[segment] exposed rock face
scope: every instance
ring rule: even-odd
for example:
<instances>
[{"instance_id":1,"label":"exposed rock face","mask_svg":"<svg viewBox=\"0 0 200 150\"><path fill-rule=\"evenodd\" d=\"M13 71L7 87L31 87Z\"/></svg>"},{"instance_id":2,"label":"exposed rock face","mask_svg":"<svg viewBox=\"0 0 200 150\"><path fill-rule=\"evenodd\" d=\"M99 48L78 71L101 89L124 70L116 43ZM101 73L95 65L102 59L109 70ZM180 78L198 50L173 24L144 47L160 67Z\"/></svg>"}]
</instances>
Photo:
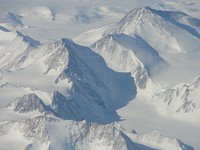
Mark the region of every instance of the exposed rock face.
<instances>
[{"instance_id":1,"label":"exposed rock face","mask_svg":"<svg viewBox=\"0 0 200 150\"><path fill-rule=\"evenodd\" d=\"M137 134L132 134L125 130L117 123L111 123L106 125L102 125L95 123L91 123L84 121L79 122L70 120L64 120L50 116L46 115L44 116L40 116L16 121L12 121L0 124L0 136L9 134L11 132L18 132L28 140L30 141L28 145L25 145L25 149L28 150L36 146L41 147L45 150L49 149L54 150L58 149L62 150L66 149L73 150L91 150L95 149L110 150L154 150L155 147L159 149L163 149L186 150L193 150L193 148L189 146L174 138L168 138L161 135L158 131L154 131L150 133L141 135ZM148 145L154 147L154 148L149 147L144 145Z\"/></svg>"},{"instance_id":2,"label":"exposed rock face","mask_svg":"<svg viewBox=\"0 0 200 150\"><path fill-rule=\"evenodd\" d=\"M20 121L5 123L7 124L0 125L2 129L0 133L6 135L11 129L15 130L19 130L21 134L29 140L33 142L33 143L26 146L26 149L30 149L35 144L34 141L40 141L40 144L44 144L49 145L48 149L52 149L53 150L59 148L59 149L82 150L83 148L90 149L94 149L101 148L99 149L118 150L137 150L139 149L136 144L129 139L126 135L115 127L114 124L102 125L97 124L93 123L89 123L85 121L80 122L72 121L68 121L70 120L65 121L58 119L45 116L36 117L31 119L25 119ZM58 139L57 135L60 136ZM56 126L56 131L55 129Z\"/></svg>"},{"instance_id":3,"label":"exposed rock face","mask_svg":"<svg viewBox=\"0 0 200 150\"><path fill-rule=\"evenodd\" d=\"M17 112L23 113L27 113L35 111L38 111L42 113L43 112L48 111L48 108L38 96L34 94L28 94L16 99L10 103L9 103L7 107L12 109Z\"/></svg>"},{"instance_id":4,"label":"exposed rock face","mask_svg":"<svg viewBox=\"0 0 200 150\"><path fill-rule=\"evenodd\" d=\"M192 147L187 145L183 143L179 140L175 138L164 137L164 136L159 133L159 132L155 130L156 131L153 131L149 133L145 134L137 135L135 139L136 141L148 144L156 147L161 147L159 148L164 149L168 150L166 149L187 150L195 150Z\"/></svg>"},{"instance_id":5,"label":"exposed rock face","mask_svg":"<svg viewBox=\"0 0 200 150\"><path fill-rule=\"evenodd\" d=\"M122 73L116 72L111 69L107 67L103 59L98 55L92 51L88 48L77 45L71 41L66 39L63 39L59 42L63 43L55 46L57 50L64 45L65 49L63 49L68 51L68 55L67 62L56 79L54 84L58 84L63 81L67 81L71 85L68 91L68 96L65 98L58 93L59 92L54 93L53 105L53 109L62 116L65 114L70 114L69 111L70 109L72 114L75 114L70 117L70 115L65 116L66 118L75 118L79 120L79 121L85 119L96 122L100 122L103 123L112 121L117 119L118 117L115 111L127 102L126 100L130 100L135 96L136 92L136 88L134 82L129 73ZM125 85L130 88L124 88ZM123 77L123 82L118 79L122 79ZM61 104L63 101L64 105Z\"/></svg>"},{"instance_id":6,"label":"exposed rock face","mask_svg":"<svg viewBox=\"0 0 200 150\"><path fill-rule=\"evenodd\" d=\"M77 120L79 120L80 121L85 119L85 114L82 112L84 112L75 99L68 99L60 93L56 91L54 93L52 102L51 106L52 110L54 110L59 116L60 117L64 119Z\"/></svg>"},{"instance_id":7,"label":"exposed rock face","mask_svg":"<svg viewBox=\"0 0 200 150\"><path fill-rule=\"evenodd\" d=\"M162 104L166 107L167 111L175 113L178 112L182 112L186 113L191 112L198 110L199 110L200 106L199 94L200 86L200 77L198 76L192 83L188 84L180 84L168 89L164 89L157 93L154 97L154 100L155 104L157 102Z\"/></svg>"}]
</instances>

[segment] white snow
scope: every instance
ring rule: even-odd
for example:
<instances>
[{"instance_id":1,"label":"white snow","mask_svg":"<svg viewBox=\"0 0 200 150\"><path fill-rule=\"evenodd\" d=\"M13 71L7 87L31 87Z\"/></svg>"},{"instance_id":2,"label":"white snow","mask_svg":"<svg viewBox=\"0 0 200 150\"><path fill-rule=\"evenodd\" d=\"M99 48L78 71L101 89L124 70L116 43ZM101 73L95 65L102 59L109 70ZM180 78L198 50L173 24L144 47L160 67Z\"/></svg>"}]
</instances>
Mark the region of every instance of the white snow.
<instances>
[{"instance_id":1,"label":"white snow","mask_svg":"<svg viewBox=\"0 0 200 150\"><path fill-rule=\"evenodd\" d=\"M144 149L154 148L159 149L185 149L177 138L183 142L192 146L196 149L200 148L199 140L200 136L199 120L200 114L199 88L200 60L200 5L199 0L186 1L182 0L156 0L152 1L146 0L131 0L121 1L111 0L107 1L97 0L74 0L46 1L36 0L32 1L20 0L0 0L0 127L0 141L1 149L31 149L35 150L58 149L77 149L84 150L93 149L97 150L130 149L137 147ZM27 94L34 94L42 100L51 113L35 111L24 114L5 107L12 101ZM136 129L139 134L132 134L126 130ZM112 121L119 121L124 129ZM65 37L69 37L79 44L74 43ZM103 123L106 125L91 123L87 121ZM81 46L90 46L90 48ZM79 122L84 119L88 120Z\"/></svg>"}]
</instances>

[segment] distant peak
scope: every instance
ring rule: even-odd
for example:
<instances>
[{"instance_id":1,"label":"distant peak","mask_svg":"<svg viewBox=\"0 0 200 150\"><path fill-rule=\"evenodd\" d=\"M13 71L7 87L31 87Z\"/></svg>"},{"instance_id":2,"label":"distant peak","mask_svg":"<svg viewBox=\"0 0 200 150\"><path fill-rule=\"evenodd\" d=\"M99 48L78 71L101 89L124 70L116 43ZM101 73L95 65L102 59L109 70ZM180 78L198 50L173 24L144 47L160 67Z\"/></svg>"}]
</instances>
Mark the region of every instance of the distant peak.
<instances>
[{"instance_id":1,"label":"distant peak","mask_svg":"<svg viewBox=\"0 0 200 150\"><path fill-rule=\"evenodd\" d=\"M137 12L144 14L144 13L148 13L152 11L153 9L148 6L146 7L136 8L131 10L128 14L139 13Z\"/></svg>"},{"instance_id":2,"label":"distant peak","mask_svg":"<svg viewBox=\"0 0 200 150\"><path fill-rule=\"evenodd\" d=\"M40 44L40 42L26 35L25 35L18 31L16 31L16 32L18 36L23 38L24 41L29 43L33 46L41 45Z\"/></svg>"},{"instance_id":3,"label":"distant peak","mask_svg":"<svg viewBox=\"0 0 200 150\"><path fill-rule=\"evenodd\" d=\"M157 16L157 15L153 9L149 7L144 7L140 8L137 8L133 9L122 18L118 23L113 26L112 26L105 32L103 36L110 34L114 34L113 33L117 34L121 33L128 34L132 34L134 33L137 26L144 20L150 20L148 19L154 20L151 18L156 18Z\"/></svg>"},{"instance_id":4,"label":"distant peak","mask_svg":"<svg viewBox=\"0 0 200 150\"><path fill-rule=\"evenodd\" d=\"M63 48L72 49L76 49L76 44L70 39L66 38L62 38L59 40L53 41L48 44L53 47L53 49Z\"/></svg>"}]
</instances>

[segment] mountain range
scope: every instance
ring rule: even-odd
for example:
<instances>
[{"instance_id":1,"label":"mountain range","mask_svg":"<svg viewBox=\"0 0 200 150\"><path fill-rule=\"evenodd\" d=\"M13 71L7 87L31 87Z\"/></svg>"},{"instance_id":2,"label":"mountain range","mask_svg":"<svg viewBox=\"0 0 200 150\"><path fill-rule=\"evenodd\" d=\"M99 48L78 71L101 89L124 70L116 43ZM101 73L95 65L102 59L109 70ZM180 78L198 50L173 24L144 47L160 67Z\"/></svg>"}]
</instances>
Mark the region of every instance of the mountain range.
<instances>
[{"instance_id":1,"label":"mountain range","mask_svg":"<svg viewBox=\"0 0 200 150\"><path fill-rule=\"evenodd\" d=\"M0 26L0 112L0 143L3 149L12 149L14 146L16 149L33 150L38 149L45 150L49 149L54 150L58 149L81 150L105 150L152 150L157 149L190 150L195 149L181 140L163 135L156 130L149 133L143 133L131 132L121 126L119 122L124 120L116 111L126 106L137 97L144 97L161 116L163 111L168 116L175 116L179 119L185 119L189 122L192 120L199 121L198 116L200 108L200 102L198 98L200 77L196 77L194 81L190 83L181 83L177 85L166 87L156 81L154 77L160 71L171 67L174 63L170 57L200 55L200 20L181 12L155 10L149 7L132 9L127 15L114 25L93 30L88 31L72 40L64 38L47 42L40 42L18 31L10 30L3 26ZM8 14L20 22L18 16Z\"/></svg>"}]
</instances>

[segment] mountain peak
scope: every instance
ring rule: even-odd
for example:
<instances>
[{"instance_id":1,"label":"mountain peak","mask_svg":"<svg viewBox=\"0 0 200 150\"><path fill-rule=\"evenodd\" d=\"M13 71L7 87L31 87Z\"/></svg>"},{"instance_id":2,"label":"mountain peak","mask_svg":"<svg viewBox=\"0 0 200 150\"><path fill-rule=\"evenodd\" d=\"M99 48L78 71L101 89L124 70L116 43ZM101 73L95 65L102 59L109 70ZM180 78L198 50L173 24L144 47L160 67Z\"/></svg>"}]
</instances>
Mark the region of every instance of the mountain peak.
<instances>
[{"instance_id":1,"label":"mountain peak","mask_svg":"<svg viewBox=\"0 0 200 150\"><path fill-rule=\"evenodd\" d=\"M58 44L62 46L67 46L75 44L74 43L71 39L65 38L61 38L60 40L54 41L53 42L54 44Z\"/></svg>"},{"instance_id":2,"label":"mountain peak","mask_svg":"<svg viewBox=\"0 0 200 150\"><path fill-rule=\"evenodd\" d=\"M26 35L25 35L18 31L16 31L17 35L17 36L22 38L24 42L30 43L30 45L35 47L36 46L40 44L40 42Z\"/></svg>"},{"instance_id":3,"label":"mountain peak","mask_svg":"<svg viewBox=\"0 0 200 150\"><path fill-rule=\"evenodd\" d=\"M7 107L10 108L12 108L14 111L22 113L28 113L33 111L37 111L41 112L41 113L46 111L46 107L42 100L36 95L34 94L27 94L29 95L25 95L16 99L10 103L9 103Z\"/></svg>"},{"instance_id":4,"label":"mountain peak","mask_svg":"<svg viewBox=\"0 0 200 150\"><path fill-rule=\"evenodd\" d=\"M104 33L104 36L110 34L118 34L120 33L131 34L135 33L135 30L138 25L139 24L141 23L144 17L145 16L151 14L149 15L154 15L154 14L151 8L149 7L142 7L144 8L139 8L133 9L123 18L115 25L113 26Z\"/></svg>"},{"instance_id":5,"label":"mountain peak","mask_svg":"<svg viewBox=\"0 0 200 150\"><path fill-rule=\"evenodd\" d=\"M189 113L194 112L194 116L199 113L200 107L199 94L200 80L200 76L197 76L193 81L193 82L185 84L187 83L185 83L179 84L171 88L168 88L160 91L154 96L154 100L155 100L159 103L164 104L164 107L166 107L166 111L173 113L175 115L179 112Z\"/></svg>"},{"instance_id":6,"label":"mountain peak","mask_svg":"<svg viewBox=\"0 0 200 150\"><path fill-rule=\"evenodd\" d=\"M148 6L144 7L142 7L133 9L127 14L132 14L138 12L142 13L143 14L148 13L152 11L152 10L153 9Z\"/></svg>"},{"instance_id":7,"label":"mountain peak","mask_svg":"<svg viewBox=\"0 0 200 150\"><path fill-rule=\"evenodd\" d=\"M91 123L86 121L79 122L71 120L61 120L61 119L49 116L37 116L30 119L25 119L17 121L8 122L0 125L1 129L6 133L3 134L7 135L11 132L13 127L16 134L16 131L20 131L19 134L23 136L25 139L29 139L30 143L27 145L24 144L27 149L38 146L38 148L43 146L48 147L45 149L51 149L53 150L58 149L62 150L67 149L74 150L97 149L116 150L120 150L139 149L140 145L135 143L124 133L111 124L103 125L95 123ZM39 141L41 142L34 142Z\"/></svg>"},{"instance_id":8,"label":"mountain peak","mask_svg":"<svg viewBox=\"0 0 200 150\"><path fill-rule=\"evenodd\" d=\"M49 52L53 52L59 50L57 49L61 49L66 50L70 48L73 49L75 48L75 44L71 39L65 38L61 38L61 39L53 41L47 44L47 48Z\"/></svg>"}]
</instances>

